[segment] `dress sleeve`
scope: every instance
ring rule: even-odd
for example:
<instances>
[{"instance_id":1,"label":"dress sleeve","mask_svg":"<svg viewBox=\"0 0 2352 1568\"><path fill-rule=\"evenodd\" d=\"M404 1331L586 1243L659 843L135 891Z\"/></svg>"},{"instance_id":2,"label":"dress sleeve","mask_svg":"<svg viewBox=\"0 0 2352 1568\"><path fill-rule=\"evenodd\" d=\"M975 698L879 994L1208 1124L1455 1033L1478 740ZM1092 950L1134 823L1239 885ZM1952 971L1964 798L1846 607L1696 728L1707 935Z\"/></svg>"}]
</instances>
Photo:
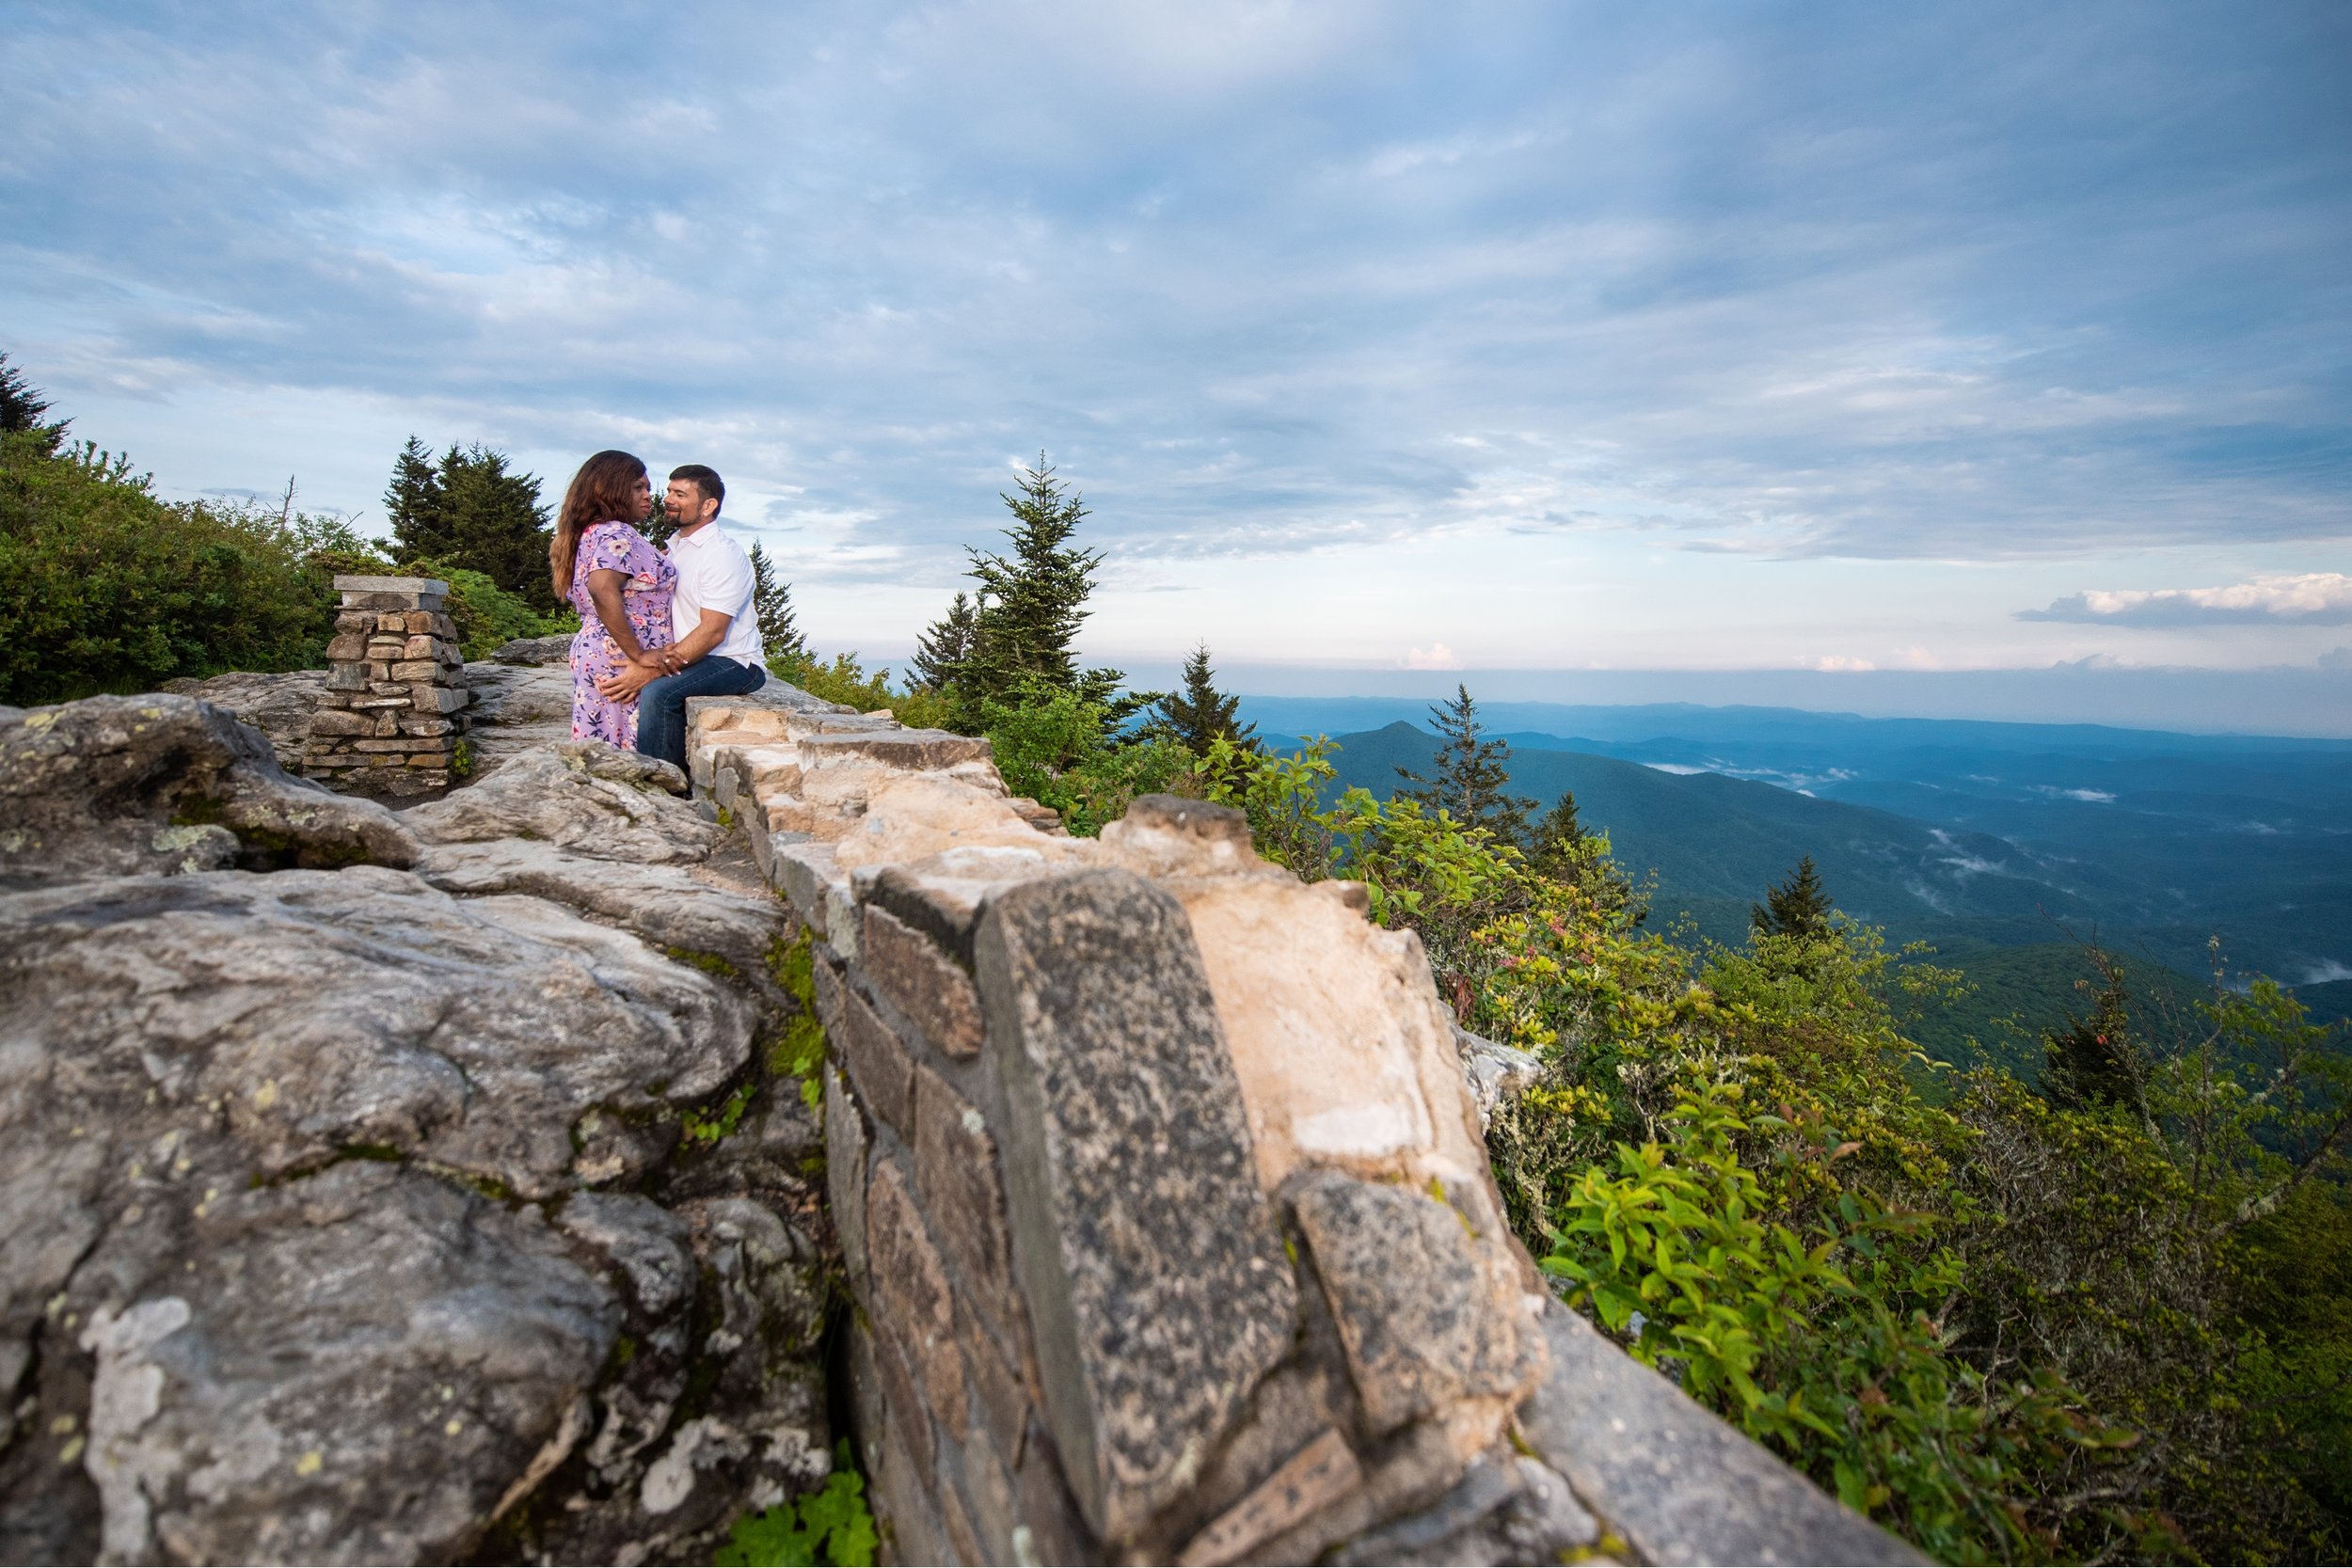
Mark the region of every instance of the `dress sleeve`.
<instances>
[{"instance_id":1,"label":"dress sleeve","mask_svg":"<svg viewBox=\"0 0 2352 1568\"><path fill-rule=\"evenodd\" d=\"M632 574L642 570L638 553L652 548L635 530L623 523L612 521L597 525L583 541L581 571L611 570Z\"/></svg>"}]
</instances>

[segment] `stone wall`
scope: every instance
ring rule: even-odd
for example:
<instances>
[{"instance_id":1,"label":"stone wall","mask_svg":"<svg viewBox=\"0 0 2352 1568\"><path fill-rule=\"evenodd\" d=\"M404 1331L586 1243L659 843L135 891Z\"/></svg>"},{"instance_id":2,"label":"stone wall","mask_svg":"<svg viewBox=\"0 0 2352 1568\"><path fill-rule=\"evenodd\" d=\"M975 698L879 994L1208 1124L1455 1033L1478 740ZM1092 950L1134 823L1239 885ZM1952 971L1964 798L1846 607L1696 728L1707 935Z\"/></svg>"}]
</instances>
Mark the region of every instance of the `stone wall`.
<instances>
[{"instance_id":1,"label":"stone wall","mask_svg":"<svg viewBox=\"0 0 2352 1568\"><path fill-rule=\"evenodd\" d=\"M1240 815L1199 802L1147 797L1094 841L1070 839L1036 803L1009 797L981 741L860 716L773 685L757 696L691 703L691 771L811 930L814 991L829 1041L824 1086L829 1203L856 1310L846 1353L859 1445L901 1561L1553 1561L1577 1552L1654 1560L1911 1561L1908 1548L1842 1509L1559 1308L1503 1222L1461 1052L1416 938L1370 924L1360 884L1307 883L1256 858Z\"/></svg>"},{"instance_id":2,"label":"stone wall","mask_svg":"<svg viewBox=\"0 0 2352 1568\"><path fill-rule=\"evenodd\" d=\"M443 610L449 585L435 579L345 575L333 579L342 600L327 652L330 666L303 759L303 772L346 790L412 796L447 787L458 765L469 695L453 624Z\"/></svg>"}]
</instances>

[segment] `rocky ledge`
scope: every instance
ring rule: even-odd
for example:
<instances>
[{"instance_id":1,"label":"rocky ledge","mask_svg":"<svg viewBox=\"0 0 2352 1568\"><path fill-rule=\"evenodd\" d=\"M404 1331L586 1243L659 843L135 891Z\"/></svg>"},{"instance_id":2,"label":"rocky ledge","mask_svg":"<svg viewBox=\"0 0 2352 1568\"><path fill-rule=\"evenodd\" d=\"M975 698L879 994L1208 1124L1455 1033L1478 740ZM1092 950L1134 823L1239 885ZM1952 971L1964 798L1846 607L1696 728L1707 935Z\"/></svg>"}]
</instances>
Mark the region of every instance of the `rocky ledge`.
<instances>
[{"instance_id":1,"label":"rocky ledge","mask_svg":"<svg viewBox=\"0 0 2352 1568\"><path fill-rule=\"evenodd\" d=\"M570 742L509 747L489 779L401 816L287 776L264 736L198 696L164 694L0 712L0 1561L702 1560L736 1516L821 1482L832 1462L821 1359L832 1245L820 1205L822 1133L781 1055L802 1012L793 921L667 765ZM243 692L261 708L300 676Z\"/></svg>"}]
</instances>

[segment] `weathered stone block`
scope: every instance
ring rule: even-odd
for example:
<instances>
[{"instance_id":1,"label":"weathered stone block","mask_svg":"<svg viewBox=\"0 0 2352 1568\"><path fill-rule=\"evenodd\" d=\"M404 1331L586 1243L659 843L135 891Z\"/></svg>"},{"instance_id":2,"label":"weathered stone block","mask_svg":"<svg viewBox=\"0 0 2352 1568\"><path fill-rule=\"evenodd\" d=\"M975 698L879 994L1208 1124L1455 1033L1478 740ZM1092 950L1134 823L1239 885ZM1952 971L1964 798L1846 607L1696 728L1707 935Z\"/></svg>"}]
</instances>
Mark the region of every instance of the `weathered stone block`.
<instances>
[{"instance_id":1,"label":"weathered stone block","mask_svg":"<svg viewBox=\"0 0 2352 1568\"><path fill-rule=\"evenodd\" d=\"M872 1316L879 1331L903 1350L922 1386L927 1410L942 1430L960 1442L967 1430L968 1417L961 1354L955 1337L955 1297L942 1260L897 1161L874 1161L866 1196L867 1253L878 1310Z\"/></svg>"},{"instance_id":2,"label":"weathered stone block","mask_svg":"<svg viewBox=\"0 0 2352 1568\"><path fill-rule=\"evenodd\" d=\"M337 664L329 670L326 679L326 689L333 692L359 691L368 688L367 673L363 666L357 664Z\"/></svg>"},{"instance_id":3,"label":"weathered stone block","mask_svg":"<svg viewBox=\"0 0 2352 1568\"><path fill-rule=\"evenodd\" d=\"M869 1138L861 1109L839 1071L829 1064L822 1069L827 1194L850 1288L862 1306L868 1301L866 1196Z\"/></svg>"},{"instance_id":4,"label":"weathered stone block","mask_svg":"<svg viewBox=\"0 0 2352 1568\"><path fill-rule=\"evenodd\" d=\"M452 713L463 708L469 701L469 694L465 689L420 684L410 688L413 704L421 712Z\"/></svg>"},{"instance_id":5,"label":"weathered stone block","mask_svg":"<svg viewBox=\"0 0 2352 1568\"><path fill-rule=\"evenodd\" d=\"M363 715L338 709L323 708L312 715L311 733L315 736L357 736L373 734L375 727L373 722Z\"/></svg>"},{"instance_id":6,"label":"weathered stone block","mask_svg":"<svg viewBox=\"0 0 2352 1568\"><path fill-rule=\"evenodd\" d=\"M975 943L978 975L1011 1121L1004 1140L1011 1224L1051 1430L1073 1492L1094 1532L1114 1541L1129 1536L1183 1490L1259 1380L1289 1349L1297 1306L1292 1272L1256 1174L1235 1082L1185 915L1171 896L1127 872L1101 869L1012 887L990 900Z\"/></svg>"},{"instance_id":7,"label":"weathered stone block","mask_svg":"<svg viewBox=\"0 0 2352 1568\"><path fill-rule=\"evenodd\" d=\"M1024 1379L988 1332L968 1316L962 1327L961 1341L964 1362L984 1424L1009 1465L1019 1462L1024 1440L1035 1414Z\"/></svg>"},{"instance_id":8,"label":"weathered stone block","mask_svg":"<svg viewBox=\"0 0 2352 1568\"><path fill-rule=\"evenodd\" d=\"M1490 1396L1515 1400L1528 1391L1544 1369L1543 1353L1516 1291L1500 1300L1489 1288L1464 1218L1452 1204L1409 1187L1368 1181L1327 1169L1308 1174L1295 1186L1295 1211L1338 1328L1369 1427L1382 1434L1465 1397Z\"/></svg>"},{"instance_id":9,"label":"weathered stone block","mask_svg":"<svg viewBox=\"0 0 2352 1568\"><path fill-rule=\"evenodd\" d=\"M912 1128L913 1064L900 1041L873 1010L826 962L818 961L814 968L818 1006L836 1058L843 1064L861 1101L875 1116L903 1134Z\"/></svg>"},{"instance_id":10,"label":"weathered stone block","mask_svg":"<svg viewBox=\"0 0 2352 1568\"><path fill-rule=\"evenodd\" d=\"M932 941L885 910L869 904L863 911L862 965L880 991L942 1052L956 1057L977 1056L984 1041L978 992L970 975L951 960Z\"/></svg>"},{"instance_id":11,"label":"weathered stone block","mask_svg":"<svg viewBox=\"0 0 2352 1568\"><path fill-rule=\"evenodd\" d=\"M459 725L451 719L410 715L394 715L394 721L400 733L415 736L447 736L458 731Z\"/></svg>"},{"instance_id":12,"label":"weathered stone block","mask_svg":"<svg viewBox=\"0 0 2352 1568\"><path fill-rule=\"evenodd\" d=\"M398 682L433 682L438 668L436 662L428 658L402 660L389 665L389 679Z\"/></svg>"},{"instance_id":13,"label":"weathered stone block","mask_svg":"<svg viewBox=\"0 0 2352 1568\"><path fill-rule=\"evenodd\" d=\"M962 1289L961 1300L986 1320L1009 1353L1018 1355L1023 1320L1011 1275L1009 1248L995 1145L978 1111L938 1073L919 1064L914 1069L914 1144L916 1185L927 1212L932 1216Z\"/></svg>"},{"instance_id":14,"label":"weathered stone block","mask_svg":"<svg viewBox=\"0 0 2352 1568\"><path fill-rule=\"evenodd\" d=\"M347 609L340 612L335 619L335 629L338 634L360 634L363 640L366 634L372 633L376 628L376 616L372 611Z\"/></svg>"},{"instance_id":15,"label":"weathered stone block","mask_svg":"<svg viewBox=\"0 0 2352 1568\"><path fill-rule=\"evenodd\" d=\"M422 578L357 574L338 574L331 583L337 592L348 594L390 594L445 598L450 589L448 581Z\"/></svg>"},{"instance_id":16,"label":"weathered stone block","mask_svg":"<svg viewBox=\"0 0 2352 1568\"><path fill-rule=\"evenodd\" d=\"M375 628L376 632L392 634L405 639L406 629L405 611L396 609L387 612L381 612L376 616Z\"/></svg>"},{"instance_id":17,"label":"weathered stone block","mask_svg":"<svg viewBox=\"0 0 2352 1568\"><path fill-rule=\"evenodd\" d=\"M357 660L364 657L366 650L366 640L357 633L342 632L330 640L326 651L326 657L330 662Z\"/></svg>"},{"instance_id":18,"label":"weathered stone block","mask_svg":"<svg viewBox=\"0 0 2352 1568\"><path fill-rule=\"evenodd\" d=\"M1177 1560L1188 1568L1231 1563L1261 1544L1297 1526L1317 1512L1362 1485L1362 1472L1355 1455L1337 1430L1327 1430L1295 1454L1249 1495L1228 1510L1184 1548Z\"/></svg>"},{"instance_id":19,"label":"weathered stone block","mask_svg":"<svg viewBox=\"0 0 2352 1568\"><path fill-rule=\"evenodd\" d=\"M993 752L986 737L964 736L943 731L900 729L892 726L863 733L810 736L800 742L802 755L807 766L821 766L835 759L854 757L906 770L945 770L963 763L991 761Z\"/></svg>"}]
</instances>

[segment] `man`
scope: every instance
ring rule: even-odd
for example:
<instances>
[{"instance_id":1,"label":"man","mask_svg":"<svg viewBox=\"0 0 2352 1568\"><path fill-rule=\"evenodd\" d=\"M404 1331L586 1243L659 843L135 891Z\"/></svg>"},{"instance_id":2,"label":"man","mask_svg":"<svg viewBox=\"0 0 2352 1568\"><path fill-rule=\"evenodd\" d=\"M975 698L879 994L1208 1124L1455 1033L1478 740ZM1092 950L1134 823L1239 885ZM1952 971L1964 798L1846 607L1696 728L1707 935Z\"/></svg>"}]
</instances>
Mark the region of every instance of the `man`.
<instances>
[{"instance_id":1,"label":"man","mask_svg":"<svg viewBox=\"0 0 2352 1568\"><path fill-rule=\"evenodd\" d=\"M718 524L725 488L718 473L706 466L689 463L670 475L663 504L679 525L665 552L679 577L672 607L674 643L654 653L665 674L635 662L597 686L610 700L640 699L636 750L685 768L685 703L690 697L744 695L765 684L763 641L755 601L755 576L746 553Z\"/></svg>"}]
</instances>

